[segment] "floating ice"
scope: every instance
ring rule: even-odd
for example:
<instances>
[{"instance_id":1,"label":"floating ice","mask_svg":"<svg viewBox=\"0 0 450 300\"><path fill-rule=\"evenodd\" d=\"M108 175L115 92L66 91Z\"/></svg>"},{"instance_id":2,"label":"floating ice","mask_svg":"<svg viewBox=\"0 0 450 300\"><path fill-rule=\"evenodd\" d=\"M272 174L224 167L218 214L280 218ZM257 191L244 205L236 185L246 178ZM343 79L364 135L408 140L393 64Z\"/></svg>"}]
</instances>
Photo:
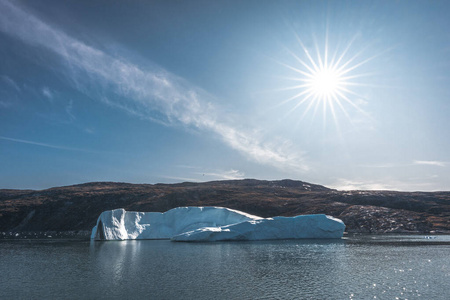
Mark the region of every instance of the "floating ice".
<instances>
[{"instance_id":1,"label":"floating ice","mask_svg":"<svg viewBox=\"0 0 450 300\"><path fill-rule=\"evenodd\" d=\"M218 241L241 240L265 240L288 239L313 239L318 238L323 239L342 238L345 226L341 220L322 214L317 215L302 215L294 217L278 217L247 221L230 225L218 227L207 227L180 234L172 237L172 241Z\"/></svg>"},{"instance_id":2,"label":"floating ice","mask_svg":"<svg viewBox=\"0 0 450 300\"><path fill-rule=\"evenodd\" d=\"M262 218L232 209L217 207L178 207L164 213L154 212L128 212L123 209L119 209L103 212L99 217L96 225L92 230L91 239L100 240L152 239L171 239L175 241L212 241L235 240L262 240L316 238L342 238L345 226L341 220L325 215L302 215L294 217L286 217Z\"/></svg>"},{"instance_id":3,"label":"floating ice","mask_svg":"<svg viewBox=\"0 0 450 300\"><path fill-rule=\"evenodd\" d=\"M186 232L205 227L218 227L242 222L250 220L257 220L262 218L235 210L218 207L178 207L163 213L157 212L128 212L123 209L112 210L103 212L99 217L96 225L92 230L91 239L100 240L116 240L139 239L169 239L176 235Z\"/></svg>"}]
</instances>

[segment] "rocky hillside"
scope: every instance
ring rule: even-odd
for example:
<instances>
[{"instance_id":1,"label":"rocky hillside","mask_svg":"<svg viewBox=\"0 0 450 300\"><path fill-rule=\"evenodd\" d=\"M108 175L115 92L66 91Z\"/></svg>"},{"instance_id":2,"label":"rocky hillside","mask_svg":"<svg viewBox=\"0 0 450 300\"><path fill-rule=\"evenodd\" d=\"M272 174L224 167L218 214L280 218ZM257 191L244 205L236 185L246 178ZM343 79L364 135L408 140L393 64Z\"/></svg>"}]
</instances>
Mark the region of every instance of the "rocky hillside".
<instances>
[{"instance_id":1,"label":"rocky hillside","mask_svg":"<svg viewBox=\"0 0 450 300\"><path fill-rule=\"evenodd\" d=\"M201 183L159 184L136 184L105 182L98 182L40 190L0 190L0 232L72 231L89 230L93 227L99 214L103 211L118 208L124 208L131 211L157 211L162 212L178 206L221 206L239 210L264 217L323 213L342 219L347 226L347 232L383 233L388 232L450 232L450 192L430 192L358 191L339 191L304 182L291 180L269 181L248 179L244 180L220 181Z\"/></svg>"}]
</instances>

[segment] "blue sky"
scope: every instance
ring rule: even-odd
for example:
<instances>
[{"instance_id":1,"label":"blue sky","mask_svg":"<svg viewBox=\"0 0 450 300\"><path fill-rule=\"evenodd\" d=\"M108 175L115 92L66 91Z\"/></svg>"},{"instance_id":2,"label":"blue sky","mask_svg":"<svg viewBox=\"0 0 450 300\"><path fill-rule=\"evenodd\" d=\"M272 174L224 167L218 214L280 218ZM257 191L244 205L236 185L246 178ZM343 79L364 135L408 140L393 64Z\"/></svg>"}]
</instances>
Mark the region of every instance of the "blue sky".
<instances>
[{"instance_id":1,"label":"blue sky","mask_svg":"<svg viewBox=\"0 0 450 300\"><path fill-rule=\"evenodd\" d=\"M297 179L340 189L389 189L413 191L450 190L450 32L450 4L446 1L67 1L0 1L0 188L44 188L94 181L114 181L138 183L201 181L248 178L267 179Z\"/></svg>"}]
</instances>

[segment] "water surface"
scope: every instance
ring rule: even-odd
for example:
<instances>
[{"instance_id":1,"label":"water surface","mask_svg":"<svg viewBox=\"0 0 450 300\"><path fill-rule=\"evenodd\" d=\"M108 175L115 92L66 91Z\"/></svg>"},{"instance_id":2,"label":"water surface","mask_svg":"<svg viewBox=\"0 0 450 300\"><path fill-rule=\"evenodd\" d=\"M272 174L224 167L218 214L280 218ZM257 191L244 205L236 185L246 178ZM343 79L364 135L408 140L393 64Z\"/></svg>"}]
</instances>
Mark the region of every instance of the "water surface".
<instances>
[{"instance_id":1,"label":"water surface","mask_svg":"<svg viewBox=\"0 0 450 300\"><path fill-rule=\"evenodd\" d=\"M300 240L245 242L191 243L176 243L164 240L150 241L96 242L74 240L0 240L0 297L7 299L116 299L120 298L131 299L145 298L158 299L407 299L449 299L450 283L450 236L375 236L359 235L337 240Z\"/></svg>"}]
</instances>

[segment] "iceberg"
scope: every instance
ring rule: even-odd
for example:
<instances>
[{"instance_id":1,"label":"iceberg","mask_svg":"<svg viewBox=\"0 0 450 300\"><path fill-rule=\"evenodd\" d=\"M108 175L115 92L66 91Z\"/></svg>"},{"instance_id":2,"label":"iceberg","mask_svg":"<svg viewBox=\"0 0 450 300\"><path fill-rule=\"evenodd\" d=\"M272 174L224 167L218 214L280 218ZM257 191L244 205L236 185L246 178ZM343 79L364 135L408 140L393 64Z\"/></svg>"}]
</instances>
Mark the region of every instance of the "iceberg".
<instances>
[{"instance_id":1,"label":"iceberg","mask_svg":"<svg viewBox=\"0 0 450 300\"><path fill-rule=\"evenodd\" d=\"M263 218L235 210L221 207L178 207L163 213L157 212L129 212L122 209L117 209L103 212L99 217L96 224L92 230L91 239L96 240L162 239L169 239L173 241L196 242L211 241L256 240L323 238L341 238L345 229L345 224L340 220L323 214L315 215L303 215L292 217L283 217Z\"/></svg>"},{"instance_id":2,"label":"iceberg","mask_svg":"<svg viewBox=\"0 0 450 300\"><path fill-rule=\"evenodd\" d=\"M91 239L96 240L119 240L142 239L169 239L176 235L205 227L218 227L242 222L252 220L258 220L262 218L239 211L231 209L219 207L178 207L163 213L157 212L129 212L122 209L118 209L102 212L98 219L96 224L92 230Z\"/></svg>"},{"instance_id":3,"label":"iceberg","mask_svg":"<svg viewBox=\"0 0 450 300\"><path fill-rule=\"evenodd\" d=\"M218 241L241 241L264 240L291 239L330 239L341 238L345 229L345 225L341 220L322 214L315 215L301 215L293 217L277 217L246 221L239 223L217 227L206 227L183 233L172 237L172 241L186 241L195 242Z\"/></svg>"}]
</instances>

